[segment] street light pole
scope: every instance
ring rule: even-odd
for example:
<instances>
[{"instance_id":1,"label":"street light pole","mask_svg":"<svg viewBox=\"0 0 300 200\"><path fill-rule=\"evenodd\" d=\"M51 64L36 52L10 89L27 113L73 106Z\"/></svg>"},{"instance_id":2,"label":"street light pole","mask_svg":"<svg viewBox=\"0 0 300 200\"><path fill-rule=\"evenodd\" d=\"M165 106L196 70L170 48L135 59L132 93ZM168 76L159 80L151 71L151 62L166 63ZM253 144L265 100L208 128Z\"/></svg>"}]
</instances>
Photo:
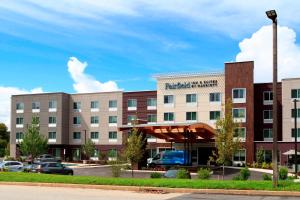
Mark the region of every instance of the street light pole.
<instances>
[{"instance_id":1,"label":"street light pole","mask_svg":"<svg viewBox=\"0 0 300 200\"><path fill-rule=\"evenodd\" d=\"M297 104L298 100L296 99L294 99L294 131L295 141L294 143L295 147L294 145L295 152L295 156L294 160L295 166L295 176L297 179L298 168L297 153L297 139L298 135L297 126L297 119L298 115L297 108Z\"/></svg>"},{"instance_id":2,"label":"street light pole","mask_svg":"<svg viewBox=\"0 0 300 200\"><path fill-rule=\"evenodd\" d=\"M277 128L278 124L277 107L277 15L275 10L269 10L271 11L266 11L266 13L267 17L271 19L273 23L272 25L273 27L273 131L272 129L273 135L273 154L272 158L273 166L273 187L277 187L278 185L278 163L277 159L278 155L278 145Z\"/></svg>"}]
</instances>

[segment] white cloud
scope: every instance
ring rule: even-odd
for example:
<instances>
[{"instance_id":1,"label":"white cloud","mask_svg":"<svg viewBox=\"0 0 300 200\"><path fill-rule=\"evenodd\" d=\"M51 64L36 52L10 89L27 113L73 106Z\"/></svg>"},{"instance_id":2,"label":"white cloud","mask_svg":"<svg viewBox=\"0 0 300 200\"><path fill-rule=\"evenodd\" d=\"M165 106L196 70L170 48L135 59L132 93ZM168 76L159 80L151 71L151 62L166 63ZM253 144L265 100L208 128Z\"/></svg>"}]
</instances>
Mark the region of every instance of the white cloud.
<instances>
[{"instance_id":1,"label":"white cloud","mask_svg":"<svg viewBox=\"0 0 300 200\"><path fill-rule=\"evenodd\" d=\"M1 122L5 123L8 127L10 130L10 119L11 101L11 96L14 95L22 94L37 93L41 93L43 92L42 88L35 88L31 90L27 90L14 87L8 87L0 86L0 109L0 122Z\"/></svg>"},{"instance_id":2,"label":"white cloud","mask_svg":"<svg viewBox=\"0 0 300 200\"><path fill-rule=\"evenodd\" d=\"M109 81L102 83L94 79L95 78L83 72L86 68L88 64L85 62L80 62L77 58L73 57L70 57L70 58L67 65L68 65L68 70L72 78L75 83L73 85L74 90L79 93L96 92L120 91L115 81Z\"/></svg>"},{"instance_id":3,"label":"white cloud","mask_svg":"<svg viewBox=\"0 0 300 200\"><path fill-rule=\"evenodd\" d=\"M292 27L299 27L300 23L300 15L294 14L300 12L300 2L293 0L270 0L252 1L220 0L215 1L207 0L150 0L112 0L108 1L80 0L75 1L69 0L60 0L59 2L46 0L44 1L36 0L20 1L2 0L0 8L24 15L36 20L42 21L53 24L58 24L66 26L77 26L82 19L82 23L90 23L90 19L95 27L103 25L113 24L114 16L144 17L154 19L167 19L189 29L206 32L212 30L227 34L237 38L260 26L269 22L265 15L265 11L271 8L277 10L279 15L280 23L288 25ZM120 27L115 27L114 31L120 31ZM93 20L97 20L95 24Z\"/></svg>"},{"instance_id":4,"label":"white cloud","mask_svg":"<svg viewBox=\"0 0 300 200\"><path fill-rule=\"evenodd\" d=\"M239 43L240 48L240 52L236 55L236 61L241 61L254 60L254 65L255 69L254 72L255 82L261 82L272 81L272 26L263 26L249 38L245 39ZM296 35L295 31L287 27L278 26L278 80L285 78L300 77L300 70L299 66L300 60L300 47L296 43Z\"/></svg>"}]
</instances>

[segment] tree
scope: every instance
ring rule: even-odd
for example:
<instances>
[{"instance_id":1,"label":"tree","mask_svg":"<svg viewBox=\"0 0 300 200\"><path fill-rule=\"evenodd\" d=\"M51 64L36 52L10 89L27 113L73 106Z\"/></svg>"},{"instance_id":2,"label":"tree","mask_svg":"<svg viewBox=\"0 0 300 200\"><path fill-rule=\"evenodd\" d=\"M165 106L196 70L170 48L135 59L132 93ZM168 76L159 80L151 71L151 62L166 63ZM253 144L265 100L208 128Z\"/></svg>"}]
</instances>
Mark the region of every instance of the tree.
<instances>
[{"instance_id":1,"label":"tree","mask_svg":"<svg viewBox=\"0 0 300 200\"><path fill-rule=\"evenodd\" d=\"M40 134L39 119L38 117L34 116L33 118L32 116L32 121L30 125L27 126L27 129L24 135L23 141L20 144L20 150L23 155L27 156L31 156L32 161L33 160L39 155L46 152L48 146L47 143L48 141L46 137Z\"/></svg>"},{"instance_id":2,"label":"tree","mask_svg":"<svg viewBox=\"0 0 300 200\"><path fill-rule=\"evenodd\" d=\"M133 127L131 131L131 133L126 144L126 148L124 153L126 158L127 158L131 165L132 173L132 177L134 176L133 173L133 166L134 164L138 164L140 162L144 155L145 149L144 151L145 139L142 134L139 133L137 128Z\"/></svg>"},{"instance_id":3,"label":"tree","mask_svg":"<svg viewBox=\"0 0 300 200\"><path fill-rule=\"evenodd\" d=\"M94 142L90 139L88 139L86 143L83 145L82 149L84 154L88 160L89 160L92 155L94 155L95 150L96 148Z\"/></svg>"},{"instance_id":4,"label":"tree","mask_svg":"<svg viewBox=\"0 0 300 200\"><path fill-rule=\"evenodd\" d=\"M256 160L259 165L260 167L264 161L264 151L263 147L260 147L257 151L256 156Z\"/></svg>"},{"instance_id":5,"label":"tree","mask_svg":"<svg viewBox=\"0 0 300 200\"><path fill-rule=\"evenodd\" d=\"M9 145L9 132L7 131L7 127L4 123L0 123L0 157L3 157L5 154L5 148L6 150L8 143Z\"/></svg>"},{"instance_id":6,"label":"tree","mask_svg":"<svg viewBox=\"0 0 300 200\"><path fill-rule=\"evenodd\" d=\"M223 179L224 177L224 166L227 162L231 162L234 154L235 153L241 148L241 142L239 136L237 137L233 137L237 130L241 131L239 130L241 129L236 129L239 127L239 123L235 122L232 115L232 103L230 99L229 98L226 102L225 107L225 115L224 117L217 120L216 125L215 143L217 151L217 153L213 151L213 157L210 158L210 161L214 161L218 164L223 166ZM239 133L236 135L240 135Z\"/></svg>"}]
</instances>

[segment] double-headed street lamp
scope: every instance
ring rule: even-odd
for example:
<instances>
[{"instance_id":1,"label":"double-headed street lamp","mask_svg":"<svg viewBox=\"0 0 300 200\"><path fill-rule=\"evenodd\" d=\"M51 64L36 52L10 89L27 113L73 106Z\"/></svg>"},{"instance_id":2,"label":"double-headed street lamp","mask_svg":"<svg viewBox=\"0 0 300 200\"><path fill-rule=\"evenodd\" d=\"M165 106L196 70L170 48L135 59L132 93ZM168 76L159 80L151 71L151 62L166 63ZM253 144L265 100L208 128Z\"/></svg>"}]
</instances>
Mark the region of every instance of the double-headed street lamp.
<instances>
[{"instance_id":1,"label":"double-headed street lamp","mask_svg":"<svg viewBox=\"0 0 300 200\"><path fill-rule=\"evenodd\" d=\"M265 12L268 18L272 20L273 24L273 132L273 154L272 158L273 166L273 186L276 187L278 186L278 164L277 160L278 154L278 144L277 139L278 141L277 132L277 126L278 122L277 111L277 15L275 10L270 10Z\"/></svg>"}]
</instances>

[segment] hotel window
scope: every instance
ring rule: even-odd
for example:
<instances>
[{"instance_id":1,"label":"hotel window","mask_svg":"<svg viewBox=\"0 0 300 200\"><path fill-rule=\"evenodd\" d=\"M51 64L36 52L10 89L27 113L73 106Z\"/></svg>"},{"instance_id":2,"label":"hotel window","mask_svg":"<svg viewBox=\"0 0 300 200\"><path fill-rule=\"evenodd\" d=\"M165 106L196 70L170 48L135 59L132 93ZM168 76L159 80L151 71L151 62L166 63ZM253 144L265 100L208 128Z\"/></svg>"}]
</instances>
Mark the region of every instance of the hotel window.
<instances>
[{"instance_id":1,"label":"hotel window","mask_svg":"<svg viewBox=\"0 0 300 200\"><path fill-rule=\"evenodd\" d=\"M117 100L109 100L109 108L117 108Z\"/></svg>"},{"instance_id":2,"label":"hotel window","mask_svg":"<svg viewBox=\"0 0 300 200\"><path fill-rule=\"evenodd\" d=\"M99 124L99 117L97 116L91 116L91 124Z\"/></svg>"},{"instance_id":3,"label":"hotel window","mask_svg":"<svg viewBox=\"0 0 300 200\"><path fill-rule=\"evenodd\" d=\"M299 99L300 97L300 89L292 89L291 92L291 98L296 99L294 98Z\"/></svg>"},{"instance_id":4,"label":"hotel window","mask_svg":"<svg viewBox=\"0 0 300 200\"><path fill-rule=\"evenodd\" d=\"M209 97L210 102L220 102L221 100L221 94L219 93L211 93L210 92Z\"/></svg>"},{"instance_id":5,"label":"hotel window","mask_svg":"<svg viewBox=\"0 0 300 200\"><path fill-rule=\"evenodd\" d=\"M173 104L174 102L174 96L172 95L164 95L164 104Z\"/></svg>"},{"instance_id":6,"label":"hotel window","mask_svg":"<svg viewBox=\"0 0 300 200\"><path fill-rule=\"evenodd\" d=\"M135 99L128 99L128 103L127 101L128 105L128 110L136 110L137 106L137 100Z\"/></svg>"},{"instance_id":7,"label":"hotel window","mask_svg":"<svg viewBox=\"0 0 300 200\"><path fill-rule=\"evenodd\" d=\"M73 117L73 124L76 125L80 125L81 123L81 119L78 115L77 117Z\"/></svg>"},{"instance_id":8,"label":"hotel window","mask_svg":"<svg viewBox=\"0 0 300 200\"><path fill-rule=\"evenodd\" d=\"M92 156L90 157L97 158L98 158L100 154L99 149L94 149L94 152Z\"/></svg>"},{"instance_id":9,"label":"hotel window","mask_svg":"<svg viewBox=\"0 0 300 200\"><path fill-rule=\"evenodd\" d=\"M32 102L32 109L40 109L40 102Z\"/></svg>"},{"instance_id":10,"label":"hotel window","mask_svg":"<svg viewBox=\"0 0 300 200\"><path fill-rule=\"evenodd\" d=\"M233 103L245 103L246 101L246 89L244 88L234 88L232 91Z\"/></svg>"},{"instance_id":11,"label":"hotel window","mask_svg":"<svg viewBox=\"0 0 300 200\"><path fill-rule=\"evenodd\" d=\"M237 127L239 128L235 128L234 133L234 137L236 138L240 138L241 140L245 140L246 136L246 128L244 127Z\"/></svg>"},{"instance_id":12,"label":"hotel window","mask_svg":"<svg viewBox=\"0 0 300 200\"><path fill-rule=\"evenodd\" d=\"M238 121L245 122L246 120L246 109L244 108L233 108L233 112L232 115L233 113L233 118Z\"/></svg>"},{"instance_id":13,"label":"hotel window","mask_svg":"<svg viewBox=\"0 0 300 200\"><path fill-rule=\"evenodd\" d=\"M23 119L24 121L23 117L17 117L16 120L16 124L19 125L23 125Z\"/></svg>"},{"instance_id":14,"label":"hotel window","mask_svg":"<svg viewBox=\"0 0 300 200\"><path fill-rule=\"evenodd\" d=\"M164 113L164 121L167 122L174 121L174 113L172 112L166 112L168 113Z\"/></svg>"},{"instance_id":15,"label":"hotel window","mask_svg":"<svg viewBox=\"0 0 300 200\"><path fill-rule=\"evenodd\" d=\"M50 118L49 116L48 123L51 124L56 124L56 117L51 116Z\"/></svg>"},{"instance_id":16,"label":"hotel window","mask_svg":"<svg viewBox=\"0 0 300 200\"><path fill-rule=\"evenodd\" d=\"M186 121L197 121L197 113L195 112L186 112Z\"/></svg>"},{"instance_id":17,"label":"hotel window","mask_svg":"<svg viewBox=\"0 0 300 200\"><path fill-rule=\"evenodd\" d=\"M195 94L186 94L186 103L196 103L197 101L197 95Z\"/></svg>"},{"instance_id":18,"label":"hotel window","mask_svg":"<svg viewBox=\"0 0 300 200\"><path fill-rule=\"evenodd\" d=\"M127 123L130 124L134 123L137 118L136 115L128 115L127 119Z\"/></svg>"},{"instance_id":19,"label":"hotel window","mask_svg":"<svg viewBox=\"0 0 300 200\"><path fill-rule=\"evenodd\" d=\"M48 132L48 139L52 140L56 139L56 132Z\"/></svg>"},{"instance_id":20,"label":"hotel window","mask_svg":"<svg viewBox=\"0 0 300 200\"><path fill-rule=\"evenodd\" d=\"M32 102L32 112L35 112L33 113L38 112L40 111L40 102Z\"/></svg>"},{"instance_id":21,"label":"hotel window","mask_svg":"<svg viewBox=\"0 0 300 200\"><path fill-rule=\"evenodd\" d=\"M268 129L263 129L263 136L264 140L273 140L273 138L272 129L270 128L266 128Z\"/></svg>"},{"instance_id":22,"label":"hotel window","mask_svg":"<svg viewBox=\"0 0 300 200\"><path fill-rule=\"evenodd\" d=\"M56 109L57 107L57 101L53 100L52 100L50 101L49 102L49 109Z\"/></svg>"},{"instance_id":23,"label":"hotel window","mask_svg":"<svg viewBox=\"0 0 300 200\"><path fill-rule=\"evenodd\" d=\"M218 111L210 111L210 120L216 120L220 119L220 113L222 112Z\"/></svg>"},{"instance_id":24,"label":"hotel window","mask_svg":"<svg viewBox=\"0 0 300 200\"><path fill-rule=\"evenodd\" d=\"M295 129L293 129L295 128L291 129L291 135L294 139L295 135ZM300 128L297 128L297 138L299 138L300 136Z\"/></svg>"},{"instance_id":25,"label":"hotel window","mask_svg":"<svg viewBox=\"0 0 300 200\"><path fill-rule=\"evenodd\" d=\"M272 123L273 121L273 117L272 114L273 116L272 112L273 114L272 110L265 110L264 109L263 114L264 123Z\"/></svg>"},{"instance_id":26,"label":"hotel window","mask_svg":"<svg viewBox=\"0 0 300 200\"><path fill-rule=\"evenodd\" d=\"M91 138L92 140L99 139L99 132L91 132Z\"/></svg>"},{"instance_id":27,"label":"hotel window","mask_svg":"<svg viewBox=\"0 0 300 200\"><path fill-rule=\"evenodd\" d=\"M81 132L73 132L73 139L81 139Z\"/></svg>"},{"instance_id":28,"label":"hotel window","mask_svg":"<svg viewBox=\"0 0 300 200\"><path fill-rule=\"evenodd\" d=\"M24 110L24 103L20 102L16 104L16 110Z\"/></svg>"},{"instance_id":29,"label":"hotel window","mask_svg":"<svg viewBox=\"0 0 300 200\"><path fill-rule=\"evenodd\" d=\"M91 109L95 109L99 108L99 102L97 101L91 101Z\"/></svg>"},{"instance_id":30,"label":"hotel window","mask_svg":"<svg viewBox=\"0 0 300 200\"><path fill-rule=\"evenodd\" d=\"M264 103L263 101L264 105L269 105L273 103L273 92L271 91L264 91L263 93Z\"/></svg>"},{"instance_id":31,"label":"hotel window","mask_svg":"<svg viewBox=\"0 0 300 200\"><path fill-rule=\"evenodd\" d=\"M264 150L264 162L269 163L273 162L272 161L272 150ZM278 158L278 163L280 161ZM279 153L278 155L280 155Z\"/></svg>"},{"instance_id":32,"label":"hotel window","mask_svg":"<svg viewBox=\"0 0 300 200\"><path fill-rule=\"evenodd\" d=\"M156 123L157 121L157 115L155 114L148 114L147 117L147 123Z\"/></svg>"},{"instance_id":33,"label":"hotel window","mask_svg":"<svg viewBox=\"0 0 300 200\"><path fill-rule=\"evenodd\" d=\"M233 160L234 161L245 161L246 159L246 150L244 149L240 149L242 150L238 150L238 151L234 153Z\"/></svg>"},{"instance_id":34,"label":"hotel window","mask_svg":"<svg viewBox=\"0 0 300 200\"><path fill-rule=\"evenodd\" d=\"M20 140L24 139L24 135L23 132L16 132L16 140Z\"/></svg>"},{"instance_id":35,"label":"hotel window","mask_svg":"<svg viewBox=\"0 0 300 200\"><path fill-rule=\"evenodd\" d=\"M148 98L147 101L147 106L150 107L156 107L157 105L157 99L155 98Z\"/></svg>"},{"instance_id":36,"label":"hotel window","mask_svg":"<svg viewBox=\"0 0 300 200\"><path fill-rule=\"evenodd\" d=\"M109 134L109 139L117 139L117 132L115 131L110 131Z\"/></svg>"},{"instance_id":37,"label":"hotel window","mask_svg":"<svg viewBox=\"0 0 300 200\"><path fill-rule=\"evenodd\" d=\"M291 117L294 118L295 118L295 109L291 109ZM300 108L298 108L297 111L297 116L296 114L297 118L300 118Z\"/></svg>"},{"instance_id":38,"label":"hotel window","mask_svg":"<svg viewBox=\"0 0 300 200\"><path fill-rule=\"evenodd\" d=\"M80 110L81 108L81 102L73 102L73 109L76 110Z\"/></svg>"},{"instance_id":39,"label":"hotel window","mask_svg":"<svg viewBox=\"0 0 300 200\"><path fill-rule=\"evenodd\" d=\"M117 122L117 116L109 116L109 123L112 124L116 124Z\"/></svg>"}]
</instances>

